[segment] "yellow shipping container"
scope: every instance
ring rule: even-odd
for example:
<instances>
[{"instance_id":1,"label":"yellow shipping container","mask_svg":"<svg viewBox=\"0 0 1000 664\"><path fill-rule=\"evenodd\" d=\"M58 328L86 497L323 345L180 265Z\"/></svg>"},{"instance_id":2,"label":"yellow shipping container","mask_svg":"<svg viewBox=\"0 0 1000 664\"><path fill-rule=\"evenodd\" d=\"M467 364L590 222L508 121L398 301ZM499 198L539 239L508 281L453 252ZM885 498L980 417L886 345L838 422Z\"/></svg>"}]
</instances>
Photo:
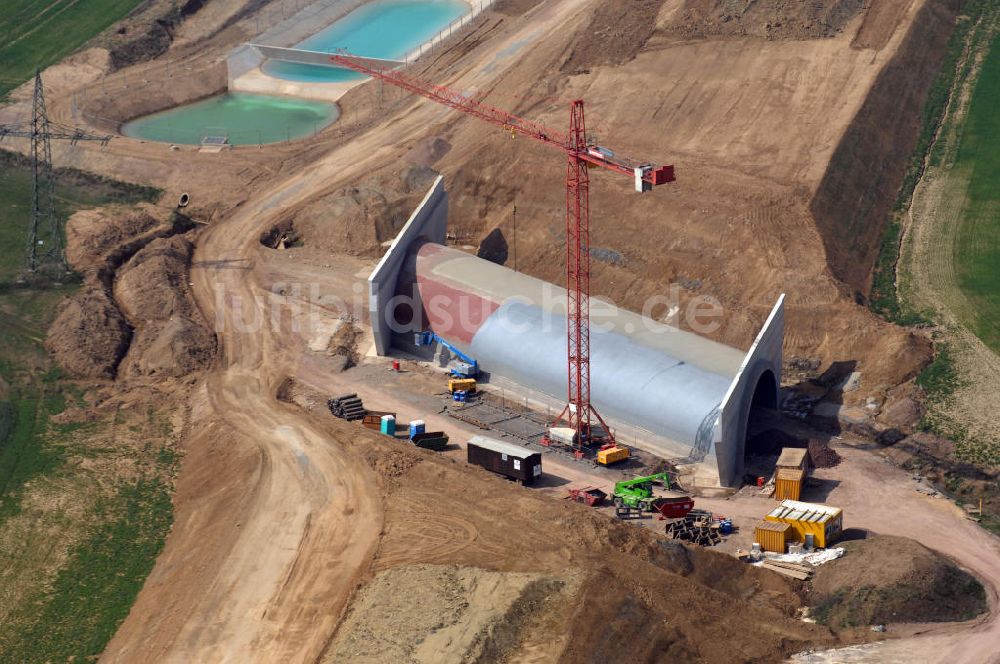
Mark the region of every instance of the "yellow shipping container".
<instances>
[{"instance_id":1,"label":"yellow shipping container","mask_svg":"<svg viewBox=\"0 0 1000 664\"><path fill-rule=\"evenodd\" d=\"M786 540L788 532L791 528L790 524L764 520L758 523L755 529L755 534L754 541L760 544L763 550L782 554L786 552Z\"/></svg>"},{"instance_id":2,"label":"yellow shipping container","mask_svg":"<svg viewBox=\"0 0 1000 664\"><path fill-rule=\"evenodd\" d=\"M842 531L843 527L843 514L842 509L821 504L807 503L791 500L785 500L765 517L765 521L770 521L789 524L791 528L789 532L789 540L793 532L797 541L805 542L807 533L813 535L815 547L825 548L834 542Z\"/></svg>"},{"instance_id":3,"label":"yellow shipping container","mask_svg":"<svg viewBox=\"0 0 1000 664\"><path fill-rule=\"evenodd\" d=\"M801 496L801 491L806 473L805 469L795 468L779 468L776 473L775 482L775 490L774 497L778 500L799 500Z\"/></svg>"},{"instance_id":4,"label":"yellow shipping container","mask_svg":"<svg viewBox=\"0 0 1000 664\"><path fill-rule=\"evenodd\" d=\"M599 450L597 454L597 460L599 464L606 465L612 464L626 460L630 457L630 452L627 448L616 446L611 448Z\"/></svg>"}]
</instances>

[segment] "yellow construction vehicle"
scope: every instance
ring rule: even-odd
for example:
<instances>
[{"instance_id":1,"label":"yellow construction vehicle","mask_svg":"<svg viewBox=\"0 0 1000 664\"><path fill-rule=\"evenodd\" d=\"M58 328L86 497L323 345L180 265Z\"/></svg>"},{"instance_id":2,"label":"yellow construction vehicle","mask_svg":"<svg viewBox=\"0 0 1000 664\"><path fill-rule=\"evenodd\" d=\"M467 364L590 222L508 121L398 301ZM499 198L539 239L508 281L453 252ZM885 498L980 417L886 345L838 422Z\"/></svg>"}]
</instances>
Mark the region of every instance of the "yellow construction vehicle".
<instances>
[{"instance_id":1,"label":"yellow construction vehicle","mask_svg":"<svg viewBox=\"0 0 1000 664\"><path fill-rule=\"evenodd\" d=\"M602 465L608 465L620 462L626 460L630 457L630 452L628 448L622 447L615 445L611 445L600 449L597 453L597 462Z\"/></svg>"},{"instance_id":2,"label":"yellow construction vehicle","mask_svg":"<svg viewBox=\"0 0 1000 664\"><path fill-rule=\"evenodd\" d=\"M452 379L448 381L448 391L453 394L456 392L464 391L470 393L470 394L475 392L477 387L477 382L475 379L467 378L463 378L459 379Z\"/></svg>"}]
</instances>

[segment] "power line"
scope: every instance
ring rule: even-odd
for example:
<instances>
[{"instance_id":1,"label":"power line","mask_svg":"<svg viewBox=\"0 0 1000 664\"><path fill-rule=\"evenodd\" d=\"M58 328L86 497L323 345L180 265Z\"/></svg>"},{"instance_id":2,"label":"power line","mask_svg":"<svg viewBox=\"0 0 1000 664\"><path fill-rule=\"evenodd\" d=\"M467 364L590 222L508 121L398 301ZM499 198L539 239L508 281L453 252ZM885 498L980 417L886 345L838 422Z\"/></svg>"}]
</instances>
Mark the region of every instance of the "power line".
<instances>
[{"instance_id":1,"label":"power line","mask_svg":"<svg viewBox=\"0 0 1000 664\"><path fill-rule=\"evenodd\" d=\"M72 146L79 141L99 141L104 147L111 139L112 135L100 135L81 129L50 122L46 110L41 74L36 69L31 123L0 124L0 140L6 137L28 138L31 142L30 154L32 177L32 200L27 238L25 271L29 274L47 270L69 271L64 252L61 230L55 214L54 197L55 176L52 163L51 140L68 140Z\"/></svg>"}]
</instances>

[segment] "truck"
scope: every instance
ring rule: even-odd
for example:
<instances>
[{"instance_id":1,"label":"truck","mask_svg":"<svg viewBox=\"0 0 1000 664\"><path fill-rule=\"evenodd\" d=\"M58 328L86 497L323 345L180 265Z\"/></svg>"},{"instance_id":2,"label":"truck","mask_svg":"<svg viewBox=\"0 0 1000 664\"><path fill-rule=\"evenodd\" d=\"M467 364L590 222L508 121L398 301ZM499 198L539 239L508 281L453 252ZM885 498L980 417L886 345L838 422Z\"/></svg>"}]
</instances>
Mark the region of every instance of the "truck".
<instances>
[{"instance_id":1,"label":"truck","mask_svg":"<svg viewBox=\"0 0 1000 664\"><path fill-rule=\"evenodd\" d=\"M542 474L542 455L515 444L478 435L469 439L467 446L467 459L469 464L475 465L518 482L526 486L535 482Z\"/></svg>"},{"instance_id":2,"label":"truck","mask_svg":"<svg viewBox=\"0 0 1000 664\"><path fill-rule=\"evenodd\" d=\"M668 489L672 481L668 473L663 472L657 474L620 481L615 484L613 495L614 505L619 508L626 507L639 509L644 512L652 510L654 506L653 483L659 483Z\"/></svg>"},{"instance_id":3,"label":"truck","mask_svg":"<svg viewBox=\"0 0 1000 664\"><path fill-rule=\"evenodd\" d=\"M415 339L417 346L428 346L435 342L447 349L453 356L457 357L460 361L454 361L449 364L449 374L455 378L465 379L475 378L479 373L477 361L432 331L426 331L416 335Z\"/></svg>"}]
</instances>

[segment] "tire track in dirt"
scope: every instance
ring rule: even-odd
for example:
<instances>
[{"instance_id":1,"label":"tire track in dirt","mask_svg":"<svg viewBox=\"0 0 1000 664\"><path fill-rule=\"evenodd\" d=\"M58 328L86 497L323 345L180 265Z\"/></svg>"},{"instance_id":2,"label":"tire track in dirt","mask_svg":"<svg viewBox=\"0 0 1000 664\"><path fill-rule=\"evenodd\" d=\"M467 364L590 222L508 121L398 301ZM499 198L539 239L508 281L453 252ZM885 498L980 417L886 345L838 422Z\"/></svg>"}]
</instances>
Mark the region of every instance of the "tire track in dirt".
<instances>
[{"instance_id":1,"label":"tire track in dirt","mask_svg":"<svg viewBox=\"0 0 1000 664\"><path fill-rule=\"evenodd\" d=\"M378 570L386 569L418 559L430 563L450 561L454 554L475 545L479 533L475 525L470 521L454 515L442 514L437 512L401 510L395 517L405 524L405 536L395 537L391 530L387 534L385 544L379 553L377 565Z\"/></svg>"}]
</instances>

